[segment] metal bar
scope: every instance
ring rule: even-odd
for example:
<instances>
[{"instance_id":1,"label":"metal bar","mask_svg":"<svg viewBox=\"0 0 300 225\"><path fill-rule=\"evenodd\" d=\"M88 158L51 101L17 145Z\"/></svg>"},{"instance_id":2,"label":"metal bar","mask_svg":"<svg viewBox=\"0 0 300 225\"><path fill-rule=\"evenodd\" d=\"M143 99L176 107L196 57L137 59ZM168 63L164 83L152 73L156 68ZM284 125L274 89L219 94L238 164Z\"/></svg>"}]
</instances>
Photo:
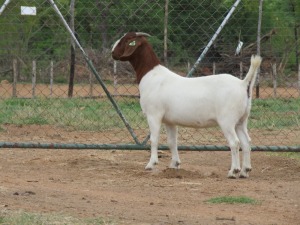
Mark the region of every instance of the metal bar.
<instances>
[{"instance_id":1,"label":"metal bar","mask_svg":"<svg viewBox=\"0 0 300 225\"><path fill-rule=\"evenodd\" d=\"M65 149L80 150L85 149L108 150L117 149L122 150L150 150L150 145L132 144L72 144L50 143L42 143L20 142L0 142L0 148L27 148L50 149ZM252 146L252 151L275 152L300 152L300 145L296 146ZM230 151L230 148L226 146L208 145L201 146L178 146L178 150L195 151ZM162 150L169 150L168 146L162 145L157 149Z\"/></svg>"},{"instance_id":2,"label":"metal bar","mask_svg":"<svg viewBox=\"0 0 300 225\"><path fill-rule=\"evenodd\" d=\"M1 6L0 10L0 14L1 16L7 6L10 2L12 0L6 0L2 6Z\"/></svg>"},{"instance_id":3,"label":"metal bar","mask_svg":"<svg viewBox=\"0 0 300 225\"><path fill-rule=\"evenodd\" d=\"M197 67L204 57L215 40L225 25L229 19L240 2L242 0L237 0L234 4L229 12L217 30L205 48L201 54L198 59L193 66L187 75L187 77L191 77Z\"/></svg>"},{"instance_id":4,"label":"metal bar","mask_svg":"<svg viewBox=\"0 0 300 225\"><path fill-rule=\"evenodd\" d=\"M77 46L78 46L82 53L87 63L98 81L109 99L116 111L119 116L130 133L136 144L140 144L140 143L136 135L128 122L122 113L120 109L108 90L105 85L100 76L93 65L92 61L89 59L88 55L87 55L77 39L66 21L58 8L53 0L48 0L56 12L59 16Z\"/></svg>"}]
</instances>

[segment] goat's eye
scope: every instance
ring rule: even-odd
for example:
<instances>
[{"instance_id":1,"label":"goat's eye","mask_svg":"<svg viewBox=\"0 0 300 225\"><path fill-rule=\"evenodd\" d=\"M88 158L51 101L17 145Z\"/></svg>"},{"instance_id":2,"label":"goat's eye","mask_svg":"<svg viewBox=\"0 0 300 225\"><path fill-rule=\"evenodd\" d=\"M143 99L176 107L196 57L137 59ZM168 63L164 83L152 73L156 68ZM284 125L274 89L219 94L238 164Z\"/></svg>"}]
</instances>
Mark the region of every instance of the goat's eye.
<instances>
[{"instance_id":1,"label":"goat's eye","mask_svg":"<svg viewBox=\"0 0 300 225\"><path fill-rule=\"evenodd\" d=\"M133 41L129 43L129 46L135 46L136 45L136 41Z\"/></svg>"}]
</instances>

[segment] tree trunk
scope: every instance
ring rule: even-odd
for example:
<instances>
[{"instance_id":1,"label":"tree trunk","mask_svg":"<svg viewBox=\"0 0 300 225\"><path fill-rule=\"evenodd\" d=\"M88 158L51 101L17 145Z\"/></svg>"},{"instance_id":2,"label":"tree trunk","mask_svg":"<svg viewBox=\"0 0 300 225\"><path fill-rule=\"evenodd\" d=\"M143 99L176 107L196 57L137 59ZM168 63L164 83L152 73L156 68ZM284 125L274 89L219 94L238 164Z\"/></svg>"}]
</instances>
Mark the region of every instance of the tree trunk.
<instances>
[{"instance_id":1,"label":"tree trunk","mask_svg":"<svg viewBox=\"0 0 300 225\"><path fill-rule=\"evenodd\" d=\"M97 6L101 15L101 20L99 23L99 30L101 34L102 45L101 46L102 50L106 49L108 46L108 31L109 21L108 23L109 11L110 7L114 4L114 1L112 0L110 2L106 3L104 1L100 0L97 1Z\"/></svg>"},{"instance_id":2,"label":"tree trunk","mask_svg":"<svg viewBox=\"0 0 300 225\"><path fill-rule=\"evenodd\" d=\"M263 0L260 0L259 3L259 14L258 23L257 40L257 54L260 55L260 44L261 28L262 14ZM260 69L259 67L257 72L256 89L256 98L259 98L259 91L260 75Z\"/></svg>"},{"instance_id":3,"label":"tree trunk","mask_svg":"<svg viewBox=\"0 0 300 225\"><path fill-rule=\"evenodd\" d=\"M297 25L296 20L297 22L296 18L296 14L295 5L292 1L290 1L292 12L295 18L294 31L295 44L295 48L296 64L296 71L299 64L299 56L298 41L298 29L300 26L300 24Z\"/></svg>"},{"instance_id":4,"label":"tree trunk","mask_svg":"<svg viewBox=\"0 0 300 225\"><path fill-rule=\"evenodd\" d=\"M165 9L164 26L164 63L167 67L168 63L167 52L168 49L167 47L168 33L167 35L168 29L168 8L169 0L165 0Z\"/></svg>"}]
</instances>

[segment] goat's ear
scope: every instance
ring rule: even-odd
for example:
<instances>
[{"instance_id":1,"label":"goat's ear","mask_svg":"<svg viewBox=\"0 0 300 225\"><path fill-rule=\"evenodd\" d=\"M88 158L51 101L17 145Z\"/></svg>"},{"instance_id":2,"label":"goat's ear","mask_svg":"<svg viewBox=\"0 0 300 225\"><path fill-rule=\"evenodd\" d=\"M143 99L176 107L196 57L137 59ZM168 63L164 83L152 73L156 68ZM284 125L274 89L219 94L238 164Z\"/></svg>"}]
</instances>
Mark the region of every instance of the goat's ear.
<instances>
[{"instance_id":1,"label":"goat's ear","mask_svg":"<svg viewBox=\"0 0 300 225\"><path fill-rule=\"evenodd\" d=\"M126 43L124 51L122 56L120 57L126 57L131 56L136 49L141 45L141 39L140 37L136 37L136 38L130 40Z\"/></svg>"}]
</instances>

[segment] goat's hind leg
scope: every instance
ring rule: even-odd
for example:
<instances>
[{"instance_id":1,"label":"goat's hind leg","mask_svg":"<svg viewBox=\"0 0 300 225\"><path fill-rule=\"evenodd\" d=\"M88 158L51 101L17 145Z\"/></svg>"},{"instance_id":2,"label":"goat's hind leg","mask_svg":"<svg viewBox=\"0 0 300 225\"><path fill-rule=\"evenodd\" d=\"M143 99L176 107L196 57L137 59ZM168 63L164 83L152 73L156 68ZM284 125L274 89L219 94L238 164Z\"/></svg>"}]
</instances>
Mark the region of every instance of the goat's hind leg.
<instances>
[{"instance_id":1,"label":"goat's hind leg","mask_svg":"<svg viewBox=\"0 0 300 225\"><path fill-rule=\"evenodd\" d=\"M179 158L179 156L177 146L177 130L176 126L172 125L170 125L166 124L166 128L168 141L168 145L170 149L172 155L172 159L169 167L172 168L179 169L181 162Z\"/></svg>"},{"instance_id":2,"label":"goat's hind leg","mask_svg":"<svg viewBox=\"0 0 300 225\"><path fill-rule=\"evenodd\" d=\"M158 148L159 134L161 125L161 121L154 118L147 117L148 123L150 129L150 133L151 151L151 156L149 161L145 168L147 170L152 170L157 163L158 165Z\"/></svg>"},{"instance_id":3,"label":"goat's hind leg","mask_svg":"<svg viewBox=\"0 0 300 225\"><path fill-rule=\"evenodd\" d=\"M239 148L240 142L238 138L234 128L226 128L221 126L221 127L226 138L228 142L231 152L231 159L232 157L231 164L231 168L228 173L228 178L236 178L237 175L240 171L241 170L240 165L239 152Z\"/></svg>"},{"instance_id":4,"label":"goat's hind leg","mask_svg":"<svg viewBox=\"0 0 300 225\"><path fill-rule=\"evenodd\" d=\"M240 178L245 178L249 177L249 173L252 169L251 164L251 156L250 158L251 150L251 144L250 146L251 139L248 134L247 127L247 121L245 121L241 124L237 125L236 130L238 136L241 144L241 146L243 153L243 162L242 169L240 173Z\"/></svg>"}]
</instances>

